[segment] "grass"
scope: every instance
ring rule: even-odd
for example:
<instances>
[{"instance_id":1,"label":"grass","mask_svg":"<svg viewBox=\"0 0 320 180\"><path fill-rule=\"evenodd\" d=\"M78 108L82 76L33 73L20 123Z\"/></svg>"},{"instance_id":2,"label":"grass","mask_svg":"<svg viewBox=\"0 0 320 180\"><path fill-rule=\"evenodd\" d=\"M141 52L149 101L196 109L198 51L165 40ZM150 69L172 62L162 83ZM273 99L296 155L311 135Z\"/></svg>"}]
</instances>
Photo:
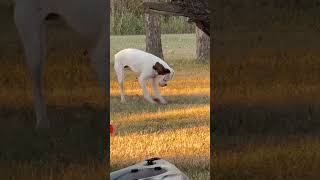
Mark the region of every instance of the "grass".
<instances>
[{"instance_id":1,"label":"grass","mask_svg":"<svg viewBox=\"0 0 320 180\"><path fill-rule=\"evenodd\" d=\"M127 97L127 104L120 104L119 89L113 68L111 70L111 120L115 128L115 133L111 138L111 169L115 170L123 168L151 157L161 157L171 162L188 175L192 179L209 179L210 138L209 123L209 99L210 89L209 68L208 64L197 62L193 59L195 51L195 35L187 34L180 35L163 35L162 40L164 48L164 55L167 62L175 69L176 73L175 78L169 83L168 88L161 88L162 95L169 101L168 105L155 106L144 102L141 90L137 81L135 74L129 71L126 72L125 90ZM143 36L111 36L111 62L113 65L113 55L119 50L129 47L144 49L144 41Z\"/></svg>"},{"instance_id":2,"label":"grass","mask_svg":"<svg viewBox=\"0 0 320 180\"><path fill-rule=\"evenodd\" d=\"M265 32L245 32L241 31L231 32L216 32L217 42L215 49L215 60L212 65L214 67L213 76L214 85L213 106L215 112L213 116L213 134L215 139L211 161L211 166L213 174L212 178L218 180L235 179L239 180L252 179L277 179L281 180L290 179L319 179L320 175L318 169L320 162L319 132L320 128L319 79L320 56L317 45L319 40L316 32L310 31L306 33L294 31L284 32L266 29Z\"/></svg>"},{"instance_id":3,"label":"grass","mask_svg":"<svg viewBox=\"0 0 320 180\"><path fill-rule=\"evenodd\" d=\"M229 147L225 145L223 151L219 148L216 153L212 156L212 168L215 175L212 179L221 179L225 180L232 179L260 179L264 180L271 179L295 179L300 180L309 179L311 180L319 178L318 168L320 164L319 160L320 156L319 150L320 146L318 137L302 136L291 136L283 138L275 136L270 136L266 138L265 136L258 138L240 137L224 138L224 144L229 143Z\"/></svg>"},{"instance_id":4,"label":"grass","mask_svg":"<svg viewBox=\"0 0 320 180\"><path fill-rule=\"evenodd\" d=\"M273 7L273 2L261 1L243 3L239 1L228 1L223 8L225 15L219 17L216 25L213 68L212 74L213 86L213 103L214 112L212 121L213 143L213 149L211 158L212 180L245 180L250 179L265 180L269 179L286 180L314 180L319 179L320 175L318 168L320 164L319 143L320 136L319 132L320 128L319 79L320 60L318 31L319 23L319 5L308 8L288 8L289 3L278 2L284 7Z\"/></svg>"}]
</instances>

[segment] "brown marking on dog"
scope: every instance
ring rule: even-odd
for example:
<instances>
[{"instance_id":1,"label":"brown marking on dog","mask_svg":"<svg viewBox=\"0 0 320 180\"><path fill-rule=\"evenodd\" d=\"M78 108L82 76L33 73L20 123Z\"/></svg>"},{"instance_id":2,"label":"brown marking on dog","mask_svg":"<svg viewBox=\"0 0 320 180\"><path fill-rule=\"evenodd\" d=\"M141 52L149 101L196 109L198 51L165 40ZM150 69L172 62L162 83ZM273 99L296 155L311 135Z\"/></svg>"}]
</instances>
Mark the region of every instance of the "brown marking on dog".
<instances>
[{"instance_id":1,"label":"brown marking on dog","mask_svg":"<svg viewBox=\"0 0 320 180\"><path fill-rule=\"evenodd\" d=\"M160 75L164 75L170 73L170 70L165 68L161 63L157 62L156 63L153 67L154 70L157 71L158 74Z\"/></svg>"}]
</instances>

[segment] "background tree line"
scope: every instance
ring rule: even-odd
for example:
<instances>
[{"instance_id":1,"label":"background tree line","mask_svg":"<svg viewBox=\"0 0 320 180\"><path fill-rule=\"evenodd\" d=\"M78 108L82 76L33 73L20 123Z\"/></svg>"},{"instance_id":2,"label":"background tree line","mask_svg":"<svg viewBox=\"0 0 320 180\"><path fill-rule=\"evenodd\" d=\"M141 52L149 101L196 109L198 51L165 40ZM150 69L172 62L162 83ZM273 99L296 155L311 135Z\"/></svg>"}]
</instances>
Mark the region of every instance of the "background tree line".
<instances>
[{"instance_id":1,"label":"background tree line","mask_svg":"<svg viewBox=\"0 0 320 180\"><path fill-rule=\"evenodd\" d=\"M111 35L140 35L145 34L145 17L143 4L143 0L111 0L111 20L110 31ZM160 16L161 22L161 33L166 34L195 33L195 24L187 22L187 18L183 17L168 16L162 15Z\"/></svg>"}]
</instances>

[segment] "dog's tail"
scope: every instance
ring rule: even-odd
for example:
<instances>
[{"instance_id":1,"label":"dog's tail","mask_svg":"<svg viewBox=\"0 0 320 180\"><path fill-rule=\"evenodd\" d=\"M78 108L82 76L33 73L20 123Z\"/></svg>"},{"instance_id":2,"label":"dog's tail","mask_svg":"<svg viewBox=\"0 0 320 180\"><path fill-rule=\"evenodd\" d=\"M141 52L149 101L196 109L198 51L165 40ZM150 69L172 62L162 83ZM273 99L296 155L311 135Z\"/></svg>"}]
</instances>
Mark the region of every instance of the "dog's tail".
<instances>
[{"instance_id":1,"label":"dog's tail","mask_svg":"<svg viewBox=\"0 0 320 180\"><path fill-rule=\"evenodd\" d=\"M121 62L116 59L118 58L116 53L114 60L114 67L117 77L119 83L123 83L124 79L124 71L123 67L124 68L122 64L120 63Z\"/></svg>"},{"instance_id":2,"label":"dog's tail","mask_svg":"<svg viewBox=\"0 0 320 180\"><path fill-rule=\"evenodd\" d=\"M129 66L124 64L121 64L118 59L122 57L118 54L120 53L118 53L114 55L114 64L115 68L126 68L124 69L129 68Z\"/></svg>"},{"instance_id":3,"label":"dog's tail","mask_svg":"<svg viewBox=\"0 0 320 180\"><path fill-rule=\"evenodd\" d=\"M116 53L114 56L114 69L116 70L120 68L120 66L117 55Z\"/></svg>"}]
</instances>

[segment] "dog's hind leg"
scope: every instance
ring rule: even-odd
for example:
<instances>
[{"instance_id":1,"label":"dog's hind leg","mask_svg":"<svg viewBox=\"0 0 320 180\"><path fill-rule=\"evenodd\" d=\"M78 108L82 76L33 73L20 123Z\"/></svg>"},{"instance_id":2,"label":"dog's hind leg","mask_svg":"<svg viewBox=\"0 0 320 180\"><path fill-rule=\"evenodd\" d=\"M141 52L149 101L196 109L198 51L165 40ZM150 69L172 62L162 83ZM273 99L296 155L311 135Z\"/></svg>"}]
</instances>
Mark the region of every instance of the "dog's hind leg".
<instances>
[{"instance_id":1,"label":"dog's hind leg","mask_svg":"<svg viewBox=\"0 0 320 180\"><path fill-rule=\"evenodd\" d=\"M47 115L46 108L43 96L42 87L43 83L42 78L42 67L46 52L45 47L45 28L40 15L37 12L36 8L31 6L25 7L19 6L21 7L16 7L15 14L15 22L20 36L24 47L27 64L31 72L31 76L33 81L33 93L34 105L36 113L36 119L37 121L36 128L49 128L49 120L47 119Z\"/></svg>"},{"instance_id":2,"label":"dog's hind leg","mask_svg":"<svg viewBox=\"0 0 320 180\"><path fill-rule=\"evenodd\" d=\"M120 64L122 63L118 63L120 62L116 60L116 59L115 57L114 67L116 74L117 78L120 88L120 92L121 102L124 103L126 102L124 92L124 69L123 65Z\"/></svg>"},{"instance_id":3,"label":"dog's hind leg","mask_svg":"<svg viewBox=\"0 0 320 180\"><path fill-rule=\"evenodd\" d=\"M167 104L167 101L161 96L157 83L156 78L152 78L151 80L151 84L154 92L155 93L155 97L158 98L161 104Z\"/></svg>"}]
</instances>

